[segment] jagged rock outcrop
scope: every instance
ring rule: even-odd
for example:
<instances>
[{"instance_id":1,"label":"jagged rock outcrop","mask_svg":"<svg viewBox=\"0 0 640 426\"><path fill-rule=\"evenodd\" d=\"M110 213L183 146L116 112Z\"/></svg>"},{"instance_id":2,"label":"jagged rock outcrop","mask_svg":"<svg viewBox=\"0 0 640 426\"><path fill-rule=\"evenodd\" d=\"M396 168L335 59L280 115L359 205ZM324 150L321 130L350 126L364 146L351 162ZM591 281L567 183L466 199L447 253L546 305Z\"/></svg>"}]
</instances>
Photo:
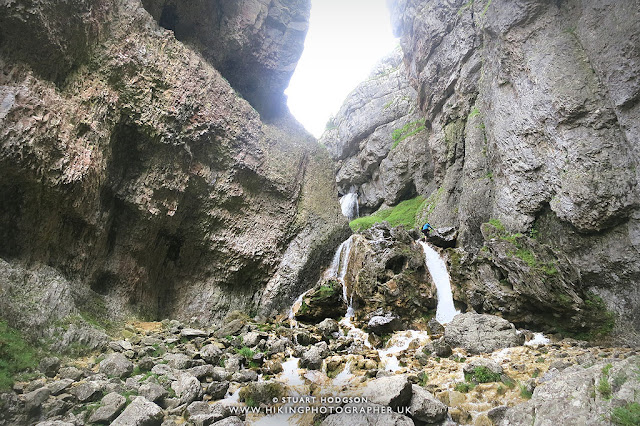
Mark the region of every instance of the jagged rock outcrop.
<instances>
[{"instance_id":1,"label":"jagged rock outcrop","mask_svg":"<svg viewBox=\"0 0 640 426\"><path fill-rule=\"evenodd\" d=\"M303 50L305 37L307 32L311 5L310 0L252 0L239 2L215 0L193 0L186 2L178 0L142 0L145 7L163 27L173 31L177 39L198 50L263 116L268 118L279 115L286 107L286 99L283 95Z\"/></svg>"},{"instance_id":2,"label":"jagged rock outcrop","mask_svg":"<svg viewBox=\"0 0 640 426\"><path fill-rule=\"evenodd\" d=\"M376 66L367 80L360 84L347 98L337 114L332 120L334 128L328 129L322 136L320 140L328 149L334 159L338 161L336 180L340 194L346 194L357 189L361 213L369 213L377 209L383 204L389 206L417 194L428 195L433 188L429 184L433 178L433 168L430 153L424 149L424 121L416 106L416 92L409 84L400 49L396 49Z\"/></svg>"},{"instance_id":3,"label":"jagged rock outcrop","mask_svg":"<svg viewBox=\"0 0 640 426\"><path fill-rule=\"evenodd\" d=\"M90 287L92 296L100 299L106 315L132 312L152 317L171 316L210 322L220 319L231 309L241 308L250 313L272 314L315 283L331 252L350 232L335 200L331 159L287 112L265 122L210 63L175 38L171 31L160 28L138 0L42 2L35 8L26 8L27 0L0 4L0 66L0 257L37 275L40 265L48 265L60 272L71 286ZM306 15L306 1L287 8L292 15ZM234 60L242 64L242 50ZM247 59L246 67L257 60Z\"/></svg>"},{"instance_id":4,"label":"jagged rock outcrop","mask_svg":"<svg viewBox=\"0 0 640 426\"><path fill-rule=\"evenodd\" d=\"M469 308L505 315L509 320L511 308L493 297L493 284L522 289L523 279L537 259L518 261L518 250L538 249L543 263L550 256L557 256L557 273L551 280L541 279L540 295L548 293L544 308L558 323L573 317L573 326L591 327L583 314L595 305L609 319L606 309L616 313L614 337L632 344L640 341L639 305L640 199L638 189L640 150L640 50L640 7L637 2L591 1L550 2L541 0L478 0L474 1L398 0L391 3L395 33L401 37L405 71L417 95L418 114L408 103L395 117L417 113L425 129L382 156L368 156L374 145L367 142L377 125L365 126L358 115L363 100L354 95L344 104L344 116L353 119L336 121L337 127L322 137L334 157L342 160L337 179L342 192L351 184L358 185L361 202L371 210L384 202L390 205L406 197L408 192L389 183L373 203L363 188L377 180L397 180L397 170L406 171L404 160L394 162L393 153L404 146L418 147L412 157L424 162L424 180L413 180L416 194L430 195L418 221L428 221L435 226L453 226L459 230L457 244L467 262L465 290L476 286L478 298L489 296L490 309L464 297ZM481 225L493 219L499 220L509 236L523 234L517 245L501 248L481 233ZM370 164L388 164L375 170L378 177L359 168L362 159L375 158ZM536 325L529 317L523 324ZM480 253L484 246L491 256ZM359 90L372 86L365 82Z\"/></svg>"}]
</instances>

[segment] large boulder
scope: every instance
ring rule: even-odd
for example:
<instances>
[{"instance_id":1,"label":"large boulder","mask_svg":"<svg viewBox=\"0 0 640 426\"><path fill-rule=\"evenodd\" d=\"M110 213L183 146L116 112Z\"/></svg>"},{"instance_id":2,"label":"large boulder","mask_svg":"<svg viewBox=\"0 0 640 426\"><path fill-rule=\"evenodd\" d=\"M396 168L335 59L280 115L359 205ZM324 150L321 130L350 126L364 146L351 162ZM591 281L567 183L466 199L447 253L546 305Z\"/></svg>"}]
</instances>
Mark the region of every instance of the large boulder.
<instances>
[{"instance_id":1,"label":"large boulder","mask_svg":"<svg viewBox=\"0 0 640 426\"><path fill-rule=\"evenodd\" d=\"M444 338L446 343L454 347L462 348L473 354L488 353L495 351L495 350L524 344L524 335L518 333L514 325L502 318L493 315L470 313L456 315L452 321L445 326Z\"/></svg>"},{"instance_id":2,"label":"large boulder","mask_svg":"<svg viewBox=\"0 0 640 426\"><path fill-rule=\"evenodd\" d=\"M581 366L570 367L556 375L549 381L536 387L530 400L506 410L499 425L512 426L526 424L545 425L549 424L574 425L601 425L604 419L611 419L613 406L611 402L615 400L615 407L621 408L629 413L630 405L636 401L635 396L640 390L640 383L637 379L636 370L640 357L636 356L622 361L605 362L600 362L588 368Z\"/></svg>"},{"instance_id":3,"label":"large boulder","mask_svg":"<svg viewBox=\"0 0 640 426\"><path fill-rule=\"evenodd\" d=\"M412 386L407 376L403 375L395 375L393 376L379 378L369 381L363 391L363 396L367 398L370 402L394 408L403 407L407 407L411 401L412 395Z\"/></svg>"},{"instance_id":4,"label":"large boulder","mask_svg":"<svg viewBox=\"0 0 640 426\"><path fill-rule=\"evenodd\" d=\"M420 386L414 384L412 387L412 394L410 408L411 417L416 420L431 424L436 423L442 420L446 417L449 408L439 400L433 396L433 394Z\"/></svg>"},{"instance_id":5,"label":"large boulder","mask_svg":"<svg viewBox=\"0 0 640 426\"><path fill-rule=\"evenodd\" d=\"M294 315L297 320L316 323L326 318L337 318L344 315L346 311L346 305L342 297L342 286L337 280L328 280L310 291L304 296L300 307Z\"/></svg>"},{"instance_id":6,"label":"large boulder","mask_svg":"<svg viewBox=\"0 0 640 426\"><path fill-rule=\"evenodd\" d=\"M162 424L163 414L162 409L157 405L147 400L143 397L136 397L127 407L111 424L111 426L154 426Z\"/></svg>"},{"instance_id":7,"label":"large boulder","mask_svg":"<svg viewBox=\"0 0 640 426\"><path fill-rule=\"evenodd\" d=\"M121 353L112 353L99 363L99 371L111 377L115 377L122 378L128 376L132 373L134 368L133 364L126 356Z\"/></svg>"}]
</instances>

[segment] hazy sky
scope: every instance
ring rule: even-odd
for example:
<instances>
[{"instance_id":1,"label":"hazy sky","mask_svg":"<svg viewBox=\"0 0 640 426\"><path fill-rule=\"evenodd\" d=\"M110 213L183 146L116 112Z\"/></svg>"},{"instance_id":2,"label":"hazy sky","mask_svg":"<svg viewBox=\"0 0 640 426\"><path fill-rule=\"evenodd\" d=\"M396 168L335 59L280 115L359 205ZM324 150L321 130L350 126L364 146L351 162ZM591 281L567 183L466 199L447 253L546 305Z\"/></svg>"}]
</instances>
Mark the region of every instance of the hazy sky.
<instances>
[{"instance_id":1,"label":"hazy sky","mask_svg":"<svg viewBox=\"0 0 640 426\"><path fill-rule=\"evenodd\" d=\"M289 108L295 117L313 134L317 137L321 135L330 116L335 115L345 98L359 83L365 79L376 62L392 50L399 43L392 35L389 14L385 0L312 0L310 27L306 38L304 51L287 90Z\"/></svg>"}]
</instances>

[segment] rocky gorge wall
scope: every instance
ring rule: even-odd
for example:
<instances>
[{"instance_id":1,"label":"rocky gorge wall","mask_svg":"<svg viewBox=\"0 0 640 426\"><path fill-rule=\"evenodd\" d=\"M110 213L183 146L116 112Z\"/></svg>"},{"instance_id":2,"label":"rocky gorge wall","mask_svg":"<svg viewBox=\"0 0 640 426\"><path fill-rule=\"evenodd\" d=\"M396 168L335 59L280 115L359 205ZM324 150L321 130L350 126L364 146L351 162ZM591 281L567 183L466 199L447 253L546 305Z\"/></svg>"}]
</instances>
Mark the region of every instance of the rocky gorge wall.
<instances>
[{"instance_id":1,"label":"rocky gorge wall","mask_svg":"<svg viewBox=\"0 0 640 426\"><path fill-rule=\"evenodd\" d=\"M0 238L2 311L17 326L53 321L80 311L103 319L135 314L151 318L176 317L209 323L222 319L232 308L270 316L313 284L337 245L350 233L337 202L330 157L281 105L282 90L300 54L308 17L309 2L244 2L245 9L226 9L217 2L202 2L190 9L183 5L172 11L174 21L185 23L206 4L216 6L230 38L216 45L216 52L237 65L229 68L177 39L183 34L160 27L139 0L39 2L37 6L26 0L0 5ZM33 319L35 305L63 306L48 318ZM218 38L216 31L202 35L200 49ZM257 76L242 72L241 66L252 68L258 62ZM226 71L248 80L224 79ZM264 119L240 94L245 95L263 114ZM154 15L156 3L143 2ZM244 62L243 54L250 50L256 54ZM245 26L247 12L256 20ZM60 284L50 288L50 275ZM246 91L251 83L262 90Z\"/></svg>"},{"instance_id":2,"label":"rocky gorge wall","mask_svg":"<svg viewBox=\"0 0 640 426\"><path fill-rule=\"evenodd\" d=\"M420 194L427 198L416 220L458 228L458 249L449 250L449 262L454 282L454 297L468 309L500 314L521 325L558 332L567 325L582 336L606 323L600 337L613 329L614 338L627 343L639 343L640 216L638 208L639 93L640 4L636 2L501 0L446 1L402 0L390 2L393 25L403 50L402 76L390 72L381 83L364 82L346 101L332 128L321 139L338 162L337 183L342 192L354 187L365 210L371 211ZM416 97L386 116L399 87ZM369 108L369 120L350 119L358 109ZM379 95L369 96L366 87L380 88Z\"/></svg>"}]
</instances>

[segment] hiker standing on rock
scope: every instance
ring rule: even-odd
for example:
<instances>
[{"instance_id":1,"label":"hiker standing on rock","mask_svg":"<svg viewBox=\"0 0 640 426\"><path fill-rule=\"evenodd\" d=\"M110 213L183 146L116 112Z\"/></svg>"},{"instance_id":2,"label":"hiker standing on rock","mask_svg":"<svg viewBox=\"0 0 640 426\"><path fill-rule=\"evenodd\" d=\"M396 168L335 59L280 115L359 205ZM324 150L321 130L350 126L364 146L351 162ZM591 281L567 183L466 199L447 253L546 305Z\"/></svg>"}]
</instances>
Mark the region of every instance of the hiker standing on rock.
<instances>
[{"instance_id":1,"label":"hiker standing on rock","mask_svg":"<svg viewBox=\"0 0 640 426\"><path fill-rule=\"evenodd\" d=\"M425 239L429 237L429 234L431 230L435 230L429 223L425 223L422 228L422 233L424 234L425 238Z\"/></svg>"}]
</instances>

